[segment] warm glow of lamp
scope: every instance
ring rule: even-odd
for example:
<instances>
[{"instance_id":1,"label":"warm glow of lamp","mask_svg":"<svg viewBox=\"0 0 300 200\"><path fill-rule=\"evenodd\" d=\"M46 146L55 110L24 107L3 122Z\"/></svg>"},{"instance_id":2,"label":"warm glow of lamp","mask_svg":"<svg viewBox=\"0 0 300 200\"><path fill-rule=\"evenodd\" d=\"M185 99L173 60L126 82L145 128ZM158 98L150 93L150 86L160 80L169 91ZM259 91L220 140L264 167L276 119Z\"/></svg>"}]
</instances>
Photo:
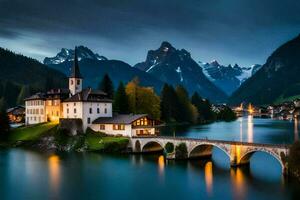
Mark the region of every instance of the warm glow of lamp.
<instances>
[{"instance_id":1,"label":"warm glow of lamp","mask_svg":"<svg viewBox=\"0 0 300 200\"><path fill-rule=\"evenodd\" d=\"M254 110L251 103L248 105L248 112L251 116L253 114Z\"/></svg>"}]
</instances>

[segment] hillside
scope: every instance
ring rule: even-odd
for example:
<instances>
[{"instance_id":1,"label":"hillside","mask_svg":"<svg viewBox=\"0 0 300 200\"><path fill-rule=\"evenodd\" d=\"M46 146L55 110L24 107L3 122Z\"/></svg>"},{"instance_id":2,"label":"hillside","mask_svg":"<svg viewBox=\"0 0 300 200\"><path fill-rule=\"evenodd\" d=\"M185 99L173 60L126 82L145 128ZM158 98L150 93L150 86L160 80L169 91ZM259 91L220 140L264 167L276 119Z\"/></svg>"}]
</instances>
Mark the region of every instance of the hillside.
<instances>
[{"instance_id":1,"label":"hillside","mask_svg":"<svg viewBox=\"0 0 300 200\"><path fill-rule=\"evenodd\" d=\"M7 106L13 106L17 104L24 103L20 100L36 91L41 90L49 89L55 87L66 87L67 83L65 75L59 72L44 65L36 60L26 57L22 55L16 54L6 49L0 48L0 67L1 71L0 76L0 102L2 105L4 101Z\"/></svg>"},{"instance_id":2,"label":"hillside","mask_svg":"<svg viewBox=\"0 0 300 200\"><path fill-rule=\"evenodd\" d=\"M238 104L242 102L250 102L257 105L262 104L267 104L272 103L281 99L290 99L289 97L300 95L299 85L300 83L299 75L300 73L300 35L295 38L291 40L284 44L274 51L263 66L253 76L243 83L239 89L230 97L228 102L231 104Z\"/></svg>"}]
</instances>

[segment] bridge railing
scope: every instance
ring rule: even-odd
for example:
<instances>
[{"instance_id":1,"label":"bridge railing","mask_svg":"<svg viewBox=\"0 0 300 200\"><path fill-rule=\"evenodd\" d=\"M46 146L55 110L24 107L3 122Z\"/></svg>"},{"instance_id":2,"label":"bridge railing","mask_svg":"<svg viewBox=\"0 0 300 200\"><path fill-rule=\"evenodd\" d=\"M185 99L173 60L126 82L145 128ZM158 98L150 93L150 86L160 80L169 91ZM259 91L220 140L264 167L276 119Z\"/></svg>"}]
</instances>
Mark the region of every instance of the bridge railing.
<instances>
[{"instance_id":1,"label":"bridge railing","mask_svg":"<svg viewBox=\"0 0 300 200\"><path fill-rule=\"evenodd\" d=\"M258 143L253 143L236 141L220 140L213 140L206 138L194 138L180 137L162 136L136 136L131 138L140 139L159 139L170 140L174 140L187 141L185 140L198 142L201 141L206 142L227 144L236 145L244 145L251 146L268 147L272 147L288 149L291 145L289 144L276 144Z\"/></svg>"}]
</instances>

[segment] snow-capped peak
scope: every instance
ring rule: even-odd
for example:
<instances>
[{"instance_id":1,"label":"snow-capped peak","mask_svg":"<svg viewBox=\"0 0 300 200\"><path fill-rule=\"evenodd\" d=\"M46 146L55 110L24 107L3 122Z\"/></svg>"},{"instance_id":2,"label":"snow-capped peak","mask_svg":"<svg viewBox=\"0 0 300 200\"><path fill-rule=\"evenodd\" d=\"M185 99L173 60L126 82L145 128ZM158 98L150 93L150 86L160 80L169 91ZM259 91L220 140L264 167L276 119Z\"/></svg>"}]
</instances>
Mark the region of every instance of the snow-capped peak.
<instances>
[{"instance_id":1,"label":"snow-capped peak","mask_svg":"<svg viewBox=\"0 0 300 200\"><path fill-rule=\"evenodd\" d=\"M62 48L61 50L56 56L52 57L46 57L43 62L47 65L52 64L58 64L62 63L66 61L73 61L74 59L74 49L70 49ZM107 60L107 58L96 53L96 54L88 48L83 46L78 46L77 49L78 59L79 61L83 59L105 60Z\"/></svg>"}]
</instances>

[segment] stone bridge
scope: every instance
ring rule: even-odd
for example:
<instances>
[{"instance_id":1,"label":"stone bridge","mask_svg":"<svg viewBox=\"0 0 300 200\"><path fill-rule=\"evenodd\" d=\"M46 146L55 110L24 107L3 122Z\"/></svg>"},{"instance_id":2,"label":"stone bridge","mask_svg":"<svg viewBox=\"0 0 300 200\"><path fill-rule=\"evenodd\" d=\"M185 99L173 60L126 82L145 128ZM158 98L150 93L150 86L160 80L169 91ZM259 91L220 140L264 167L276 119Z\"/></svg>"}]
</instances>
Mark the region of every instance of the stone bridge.
<instances>
[{"instance_id":1,"label":"stone bridge","mask_svg":"<svg viewBox=\"0 0 300 200\"><path fill-rule=\"evenodd\" d=\"M131 138L131 143L132 151L137 153L148 152L160 151L165 150L166 144L169 143L173 144L174 148L178 145L182 143L186 144L187 150L187 155L184 157L187 159L210 157L212 154L212 148L216 147L222 150L227 155L230 160L230 166L235 167L246 164L249 164L251 156L256 152L265 152L277 159L280 164L282 168L282 172L285 173L287 172L287 166L286 159L289 153L289 145L268 144L250 143L245 142L225 141L219 140L197 139L177 137L164 137L160 136L158 137L135 137ZM176 155L175 150L166 154L168 159L176 159Z\"/></svg>"}]
</instances>

